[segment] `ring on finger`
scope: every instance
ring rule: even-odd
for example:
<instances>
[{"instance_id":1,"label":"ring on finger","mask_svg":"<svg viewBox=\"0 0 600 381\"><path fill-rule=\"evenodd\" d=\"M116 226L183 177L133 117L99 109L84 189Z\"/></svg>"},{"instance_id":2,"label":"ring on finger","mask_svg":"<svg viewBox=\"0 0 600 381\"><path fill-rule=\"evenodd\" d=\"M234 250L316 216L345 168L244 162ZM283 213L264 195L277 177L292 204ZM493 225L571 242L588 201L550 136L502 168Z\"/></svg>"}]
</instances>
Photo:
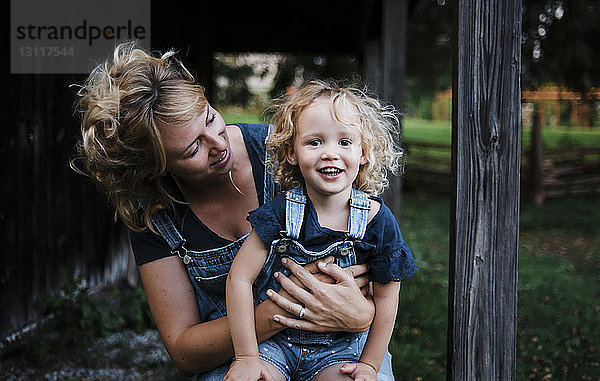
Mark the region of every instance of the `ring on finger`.
<instances>
[{"instance_id":1,"label":"ring on finger","mask_svg":"<svg viewBox=\"0 0 600 381\"><path fill-rule=\"evenodd\" d=\"M306 308L303 306L302 306L298 315L300 319L303 319L306 313Z\"/></svg>"}]
</instances>

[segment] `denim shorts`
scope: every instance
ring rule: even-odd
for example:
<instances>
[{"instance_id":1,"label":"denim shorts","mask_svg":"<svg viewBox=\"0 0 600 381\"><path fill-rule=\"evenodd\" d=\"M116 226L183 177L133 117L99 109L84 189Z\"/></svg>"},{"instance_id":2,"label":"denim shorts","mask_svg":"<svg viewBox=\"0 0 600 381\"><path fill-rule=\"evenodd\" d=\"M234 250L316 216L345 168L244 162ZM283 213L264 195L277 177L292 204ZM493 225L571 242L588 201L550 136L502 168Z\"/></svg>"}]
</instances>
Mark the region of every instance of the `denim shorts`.
<instances>
[{"instance_id":1,"label":"denim shorts","mask_svg":"<svg viewBox=\"0 0 600 381\"><path fill-rule=\"evenodd\" d=\"M377 375L377 381L395 381L392 371L392 361L391 354L386 351L381 367ZM229 363L204 374L198 376L194 379L197 381L222 381L229 369L231 364ZM274 362L270 361L264 356L262 354L268 351L261 351L261 358L262 358L275 366L281 370L281 365L277 366ZM364 345L367 335L361 335L360 345L361 349ZM272 346L274 347L273 351L279 351L279 345L273 344L267 347L270 351ZM335 362L330 362L329 365L332 365L336 363L345 362L347 361L337 361ZM281 371L285 375L289 378L285 371ZM328 366L328 365L324 365L320 370ZM287 343L283 342L284 345L289 347ZM308 379L314 377L313 373ZM284 370L286 365L282 365ZM259 345L259 352L261 347ZM323 347L319 348L323 350ZM294 375L294 381L296 378Z\"/></svg>"},{"instance_id":2,"label":"denim shorts","mask_svg":"<svg viewBox=\"0 0 600 381\"><path fill-rule=\"evenodd\" d=\"M328 345L318 344L301 344L291 343L284 331L261 343L258 348L261 359L270 363L282 372L287 380L309 381L319 372L332 364L351 362L357 362L360 357L362 350L360 336L363 334L351 334L341 335Z\"/></svg>"}]
</instances>

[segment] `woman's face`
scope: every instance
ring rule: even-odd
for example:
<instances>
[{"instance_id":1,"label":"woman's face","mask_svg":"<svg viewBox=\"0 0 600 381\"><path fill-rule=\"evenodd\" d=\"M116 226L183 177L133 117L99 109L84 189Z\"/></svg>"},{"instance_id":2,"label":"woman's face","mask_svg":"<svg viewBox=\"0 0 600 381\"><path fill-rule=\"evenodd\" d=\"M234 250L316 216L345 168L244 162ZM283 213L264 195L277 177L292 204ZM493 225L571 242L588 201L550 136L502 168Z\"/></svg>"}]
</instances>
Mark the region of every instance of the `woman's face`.
<instances>
[{"instance_id":1,"label":"woman's face","mask_svg":"<svg viewBox=\"0 0 600 381\"><path fill-rule=\"evenodd\" d=\"M172 126L166 126L161 129L162 136L167 156L167 170L175 177L184 182L191 183L202 181L212 177L226 174L232 169L234 161L228 136L226 132L225 122L219 113L208 105L199 117L184 125Z\"/></svg>"}]
</instances>

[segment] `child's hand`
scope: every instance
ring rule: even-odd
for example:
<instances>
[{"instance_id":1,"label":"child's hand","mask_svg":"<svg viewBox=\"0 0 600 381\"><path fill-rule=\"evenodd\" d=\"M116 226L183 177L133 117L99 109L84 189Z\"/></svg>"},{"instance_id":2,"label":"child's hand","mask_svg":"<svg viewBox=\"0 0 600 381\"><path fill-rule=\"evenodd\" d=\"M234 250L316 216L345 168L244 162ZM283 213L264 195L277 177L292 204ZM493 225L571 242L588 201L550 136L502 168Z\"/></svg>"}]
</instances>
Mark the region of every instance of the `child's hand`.
<instances>
[{"instance_id":1,"label":"child's hand","mask_svg":"<svg viewBox=\"0 0 600 381\"><path fill-rule=\"evenodd\" d=\"M275 381L275 380L268 369L259 358L253 358L245 358L235 359L228 372L223 379L223 381L236 381L240 380L245 381L255 381L259 380L268 381Z\"/></svg>"},{"instance_id":2,"label":"child's hand","mask_svg":"<svg viewBox=\"0 0 600 381\"><path fill-rule=\"evenodd\" d=\"M347 374L355 380L358 381L377 381L377 372L374 367L365 363L357 362L359 363L351 363L345 364L339 369L341 373Z\"/></svg>"}]
</instances>

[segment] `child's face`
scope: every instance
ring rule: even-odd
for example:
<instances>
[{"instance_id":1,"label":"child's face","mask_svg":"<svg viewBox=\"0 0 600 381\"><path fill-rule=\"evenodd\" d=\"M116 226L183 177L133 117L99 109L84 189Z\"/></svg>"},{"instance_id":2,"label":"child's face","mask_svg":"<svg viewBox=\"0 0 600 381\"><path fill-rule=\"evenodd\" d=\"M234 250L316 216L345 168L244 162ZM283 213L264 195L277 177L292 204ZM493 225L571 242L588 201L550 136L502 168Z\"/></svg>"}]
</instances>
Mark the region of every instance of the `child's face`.
<instances>
[{"instance_id":1,"label":"child's face","mask_svg":"<svg viewBox=\"0 0 600 381\"><path fill-rule=\"evenodd\" d=\"M298 165L305 180L308 195L314 197L318 195L327 196L339 194L347 192L349 198L352 185L358 174L361 165L367 162L363 154L360 129L356 126L342 125L333 118L331 101L325 98L318 98L303 110L299 117L296 129L296 135L293 146L288 150L288 162L292 165ZM356 111L348 106L349 110L340 110L347 118L355 115ZM358 120L354 120L353 124L357 125Z\"/></svg>"}]
</instances>

